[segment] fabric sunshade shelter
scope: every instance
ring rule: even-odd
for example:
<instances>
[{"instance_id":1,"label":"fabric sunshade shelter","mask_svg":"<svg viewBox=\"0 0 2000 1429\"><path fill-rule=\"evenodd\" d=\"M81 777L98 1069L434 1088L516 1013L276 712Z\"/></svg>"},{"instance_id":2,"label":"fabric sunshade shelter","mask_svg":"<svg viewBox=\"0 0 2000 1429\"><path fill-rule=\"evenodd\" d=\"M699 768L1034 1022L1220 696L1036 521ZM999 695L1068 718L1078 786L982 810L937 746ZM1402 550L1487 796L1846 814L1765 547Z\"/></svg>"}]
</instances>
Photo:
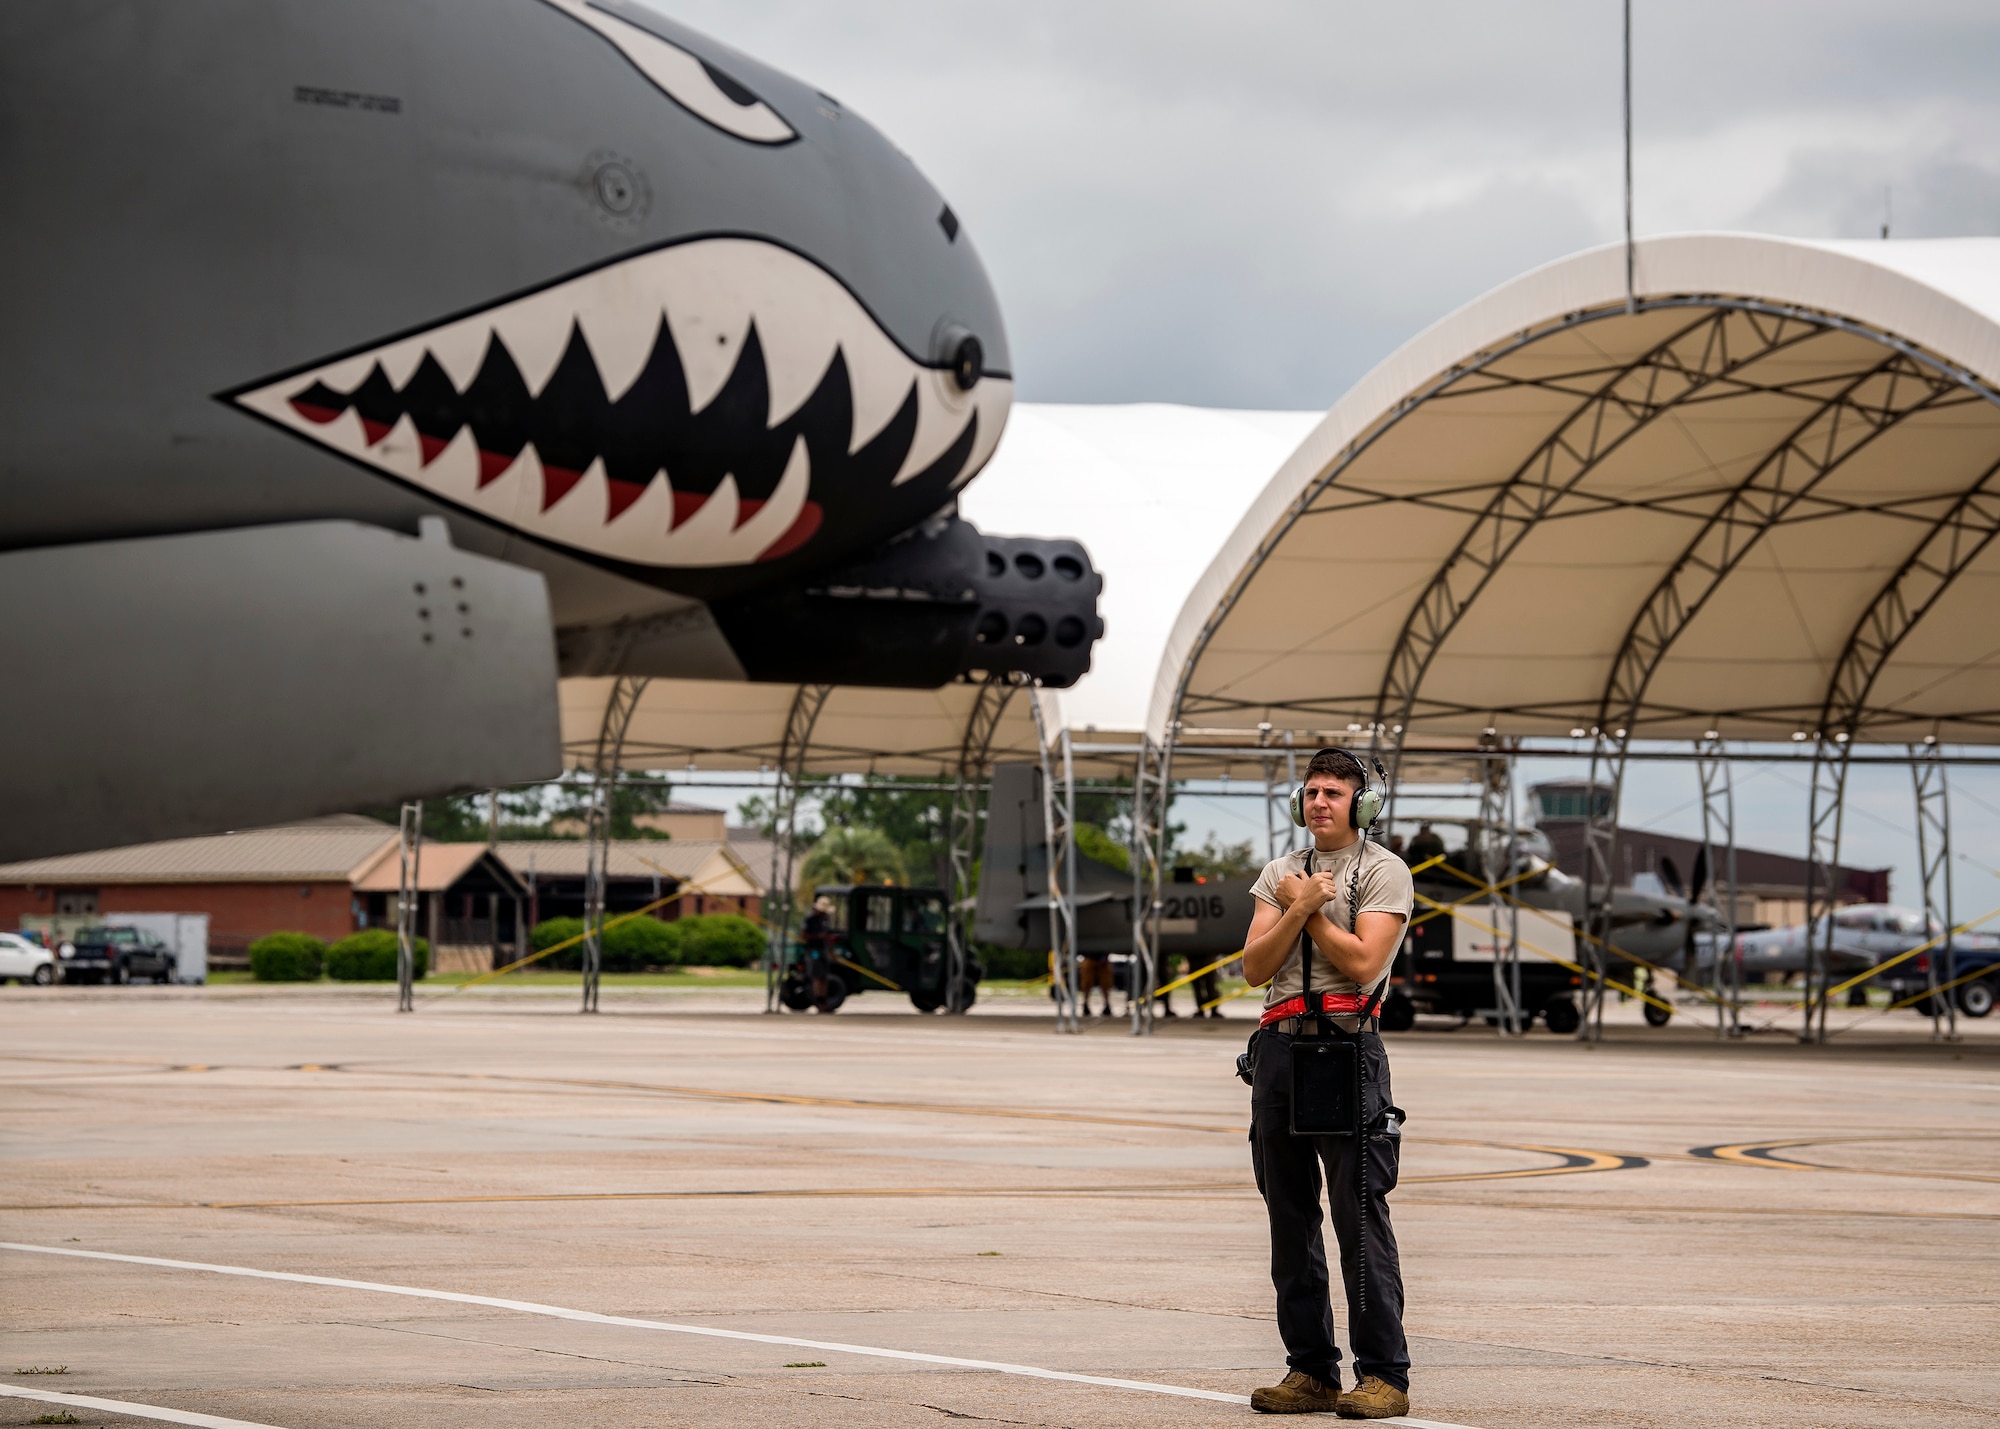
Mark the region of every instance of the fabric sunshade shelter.
<instances>
[{"instance_id":1,"label":"fabric sunshade shelter","mask_svg":"<svg viewBox=\"0 0 2000 1429\"><path fill-rule=\"evenodd\" d=\"M1995 742L2000 736L2000 641L1991 637L2000 566L2000 239L1819 243L1751 235L1695 234L1640 242L1629 310L1623 245L1584 252L1523 275L1445 317L1384 361L1331 409L1256 498L1182 607L1150 692L1149 732L1194 741L1269 724L1342 740L1469 742L1493 735L1677 739Z\"/></svg>"},{"instance_id":2,"label":"fabric sunshade shelter","mask_svg":"<svg viewBox=\"0 0 2000 1429\"><path fill-rule=\"evenodd\" d=\"M1082 540L1106 580L1100 608L1107 625L1088 672L1070 689L1038 692L1048 729L1070 728L1080 739L1137 745L1161 652L1189 590L1273 473L1322 415L1315 412L1234 411L1153 404L1098 406L1016 404L995 457L959 498L963 514L989 533L1071 536ZM795 693L793 686L663 679L648 684L630 722L621 763L628 768L736 770L778 767ZM978 691L969 684L928 691L838 687L815 720L803 768L810 774L954 775ZM575 766L591 767L613 679L573 679L562 682L562 717L566 757ZM1028 694L1018 691L1005 706L991 741L990 758L1033 761L1039 750ZM1132 756L1083 757L1078 772L1129 778Z\"/></svg>"}]
</instances>

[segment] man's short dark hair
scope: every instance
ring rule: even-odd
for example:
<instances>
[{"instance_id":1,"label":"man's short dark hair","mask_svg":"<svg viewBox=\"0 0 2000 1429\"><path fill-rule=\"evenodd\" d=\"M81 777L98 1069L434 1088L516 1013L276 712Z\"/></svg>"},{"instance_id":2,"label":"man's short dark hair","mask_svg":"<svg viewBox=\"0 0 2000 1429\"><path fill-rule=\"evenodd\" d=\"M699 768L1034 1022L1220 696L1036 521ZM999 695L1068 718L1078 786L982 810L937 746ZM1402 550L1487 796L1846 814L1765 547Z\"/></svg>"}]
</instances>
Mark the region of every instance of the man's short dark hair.
<instances>
[{"instance_id":1,"label":"man's short dark hair","mask_svg":"<svg viewBox=\"0 0 2000 1429\"><path fill-rule=\"evenodd\" d=\"M1358 791L1367 785L1367 777L1361 762L1346 750L1335 748L1326 748L1317 752L1308 763L1305 777L1308 782L1315 776L1330 776L1351 785Z\"/></svg>"}]
</instances>

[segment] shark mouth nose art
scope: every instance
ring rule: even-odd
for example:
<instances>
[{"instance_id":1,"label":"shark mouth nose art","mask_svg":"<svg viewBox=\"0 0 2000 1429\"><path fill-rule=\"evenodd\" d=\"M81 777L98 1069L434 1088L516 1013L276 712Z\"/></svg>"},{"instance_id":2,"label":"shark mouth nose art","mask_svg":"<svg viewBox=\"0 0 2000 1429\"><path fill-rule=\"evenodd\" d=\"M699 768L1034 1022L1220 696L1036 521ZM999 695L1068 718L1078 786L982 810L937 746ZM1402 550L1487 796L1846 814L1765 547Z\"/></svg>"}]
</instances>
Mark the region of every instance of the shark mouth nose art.
<instances>
[{"instance_id":1,"label":"shark mouth nose art","mask_svg":"<svg viewBox=\"0 0 2000 1429\"><path fill-rule=\"evenodd\" d=\"M647 250L468 315L224 394L224 399L345 457L535 538L614 561L664 571L746 566L820 548L829 553L938 509L992 454L1012 400L1006 376L977 374L971 387L905 353L837 279L785 247L749 238L706 238Z\"/></svg>"}]
</instances>

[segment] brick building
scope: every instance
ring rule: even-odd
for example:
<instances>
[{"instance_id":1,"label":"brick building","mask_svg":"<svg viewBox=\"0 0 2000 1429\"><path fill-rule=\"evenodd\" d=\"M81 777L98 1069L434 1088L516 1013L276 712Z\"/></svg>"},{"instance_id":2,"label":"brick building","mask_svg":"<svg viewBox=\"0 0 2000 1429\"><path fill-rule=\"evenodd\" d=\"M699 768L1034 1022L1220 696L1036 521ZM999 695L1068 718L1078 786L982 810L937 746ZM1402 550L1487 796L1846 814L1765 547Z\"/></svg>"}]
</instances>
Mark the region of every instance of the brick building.
<instances>
[{"instance_id":1,"label":"brick building","mask_svg":"<svg viewBox=\"0 0 2000 1429\"><path fill-rule=\"evenodd\" d=\"M354 879L395 843L396 831L375 820L347 814L294 825L47 858L0 866L0 927L16 928L28 919L54 916L80 922L108 914L148 912L208 913L211 966L243 966L248 943L274 930L296 930L332 942L360 927Z\"/></svg>"},{"instance_id":2,"label":"brick building","mask_svg":"<svg viewBox=\"0 0 2000 1429\"><path fill-rule=\"evenodd\" d=\"M686 885L688 896L660 910L657 916L670 920L681 915L730 912L758 916L764 887L736 846L724 840L693 840L676 837L669 840L621 840L610 843L606 872L606 908L611 914L639 909ZM587 849L580 840L500 841L497 854L528 888L530 925L549 918L582 916Z\"/></svg>"},{"instance_id":3,"label":"brick building","mask_svg":"<svg viewBox=\"0 0 2000 1429\"><path fill-rule=\"evenodd\" d=\"M56 919L65 933L105 916L126 913L206 913L209 917L209 964L218 969L246 967L248 944L273 931L301 931L330 943L364 927L393 927L401 872L396 829L359 815L341 815L290 825L0 865L0 929ZM439 970L469 970L497 965L525 950L527 930L542 919L582 914L587 849L579 840L549 840L498 844L425 843L417 861L418 933L430 941ZM689 885L689 896L656 912L664 920L691 913L760 912L763 885L729 842L677 838L613 842L610 851L606 907L613 913L635 910Z\"/></svg>"},{"instance_id":4,"label":"brick building","mask_svg":"<svg viewBox=\"0 0 2000 1429\"><path fill-rule=\"evenodd\" d=\"M1736 920L1738 927L1783 926L1804 921L1808 864L1804 858L1741 847L1736 850L1737 898ZM1548 837L1558 867L1573 876L1584 877L1589 817L1603 818L1610 808L1611 792L1608 785L1591 786L1583 781L1553 781L1532 787L1539 830ZM1701 843L1696 839L1621 826L1618 831L1618 867L1612 871L1615 882L1628 886L1658 879L1659 891L1678 892L1694 879ZM1890 870L1841 866L1835 870L1832 901L1838 904L1890 902Z\"/></svg>"}]
</instances>

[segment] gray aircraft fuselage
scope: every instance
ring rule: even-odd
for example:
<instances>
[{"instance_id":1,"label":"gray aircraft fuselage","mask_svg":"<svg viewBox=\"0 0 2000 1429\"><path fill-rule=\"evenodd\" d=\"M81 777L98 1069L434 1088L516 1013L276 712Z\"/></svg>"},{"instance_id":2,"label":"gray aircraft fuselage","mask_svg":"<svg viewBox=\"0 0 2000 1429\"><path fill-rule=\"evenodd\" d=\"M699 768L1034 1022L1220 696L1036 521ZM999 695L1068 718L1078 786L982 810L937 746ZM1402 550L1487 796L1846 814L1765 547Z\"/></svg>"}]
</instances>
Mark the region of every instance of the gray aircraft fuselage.
<instances>
[{"instance_id":1,"label":"gray aircraft fuselage","mask_svg":"<svg viewBox=\"0 0 2000 1429\"><path fill-rule=\"evenodd\" d=\"M991 456L1013 389L1007 338L987 275L955 214L908 158L836 99L628 0L23 0L0 9L0 593L34 611L32 652L53 688L84 691L97 715L79 727L59 712L5 730L56 769L48 851L554 772L554 676L561 671L933 686L968 669L1009 669L1065 684L1088 667L1099 579L1074 541L984 537L955 517L955 494ZM431 719L439 738L500 707L519 728L411 785L408 760L374 771L368 742ZM240 701L280 688L296 724L264 749L245 727L226 751L200 737L226 687ZM385 680L391 669L404 725L351 728L351 709L322 697L338 681ZM322 791L248 797L262 760L325 759ZM134 790L157 770L234 755L240 789L177 773L153 793ZM150 723L119 719L104 670L144 676ZM382 640L408 640L426 676L372 662ZM234 653L316 650L320 669L293 660L282 673ZM314 750L314 708L340 705L333 753ZM262 583L289 579L283 627L261 607ZM817 632L804 651L782 637L785 627Z\"/></svg>"}]
</instances>

